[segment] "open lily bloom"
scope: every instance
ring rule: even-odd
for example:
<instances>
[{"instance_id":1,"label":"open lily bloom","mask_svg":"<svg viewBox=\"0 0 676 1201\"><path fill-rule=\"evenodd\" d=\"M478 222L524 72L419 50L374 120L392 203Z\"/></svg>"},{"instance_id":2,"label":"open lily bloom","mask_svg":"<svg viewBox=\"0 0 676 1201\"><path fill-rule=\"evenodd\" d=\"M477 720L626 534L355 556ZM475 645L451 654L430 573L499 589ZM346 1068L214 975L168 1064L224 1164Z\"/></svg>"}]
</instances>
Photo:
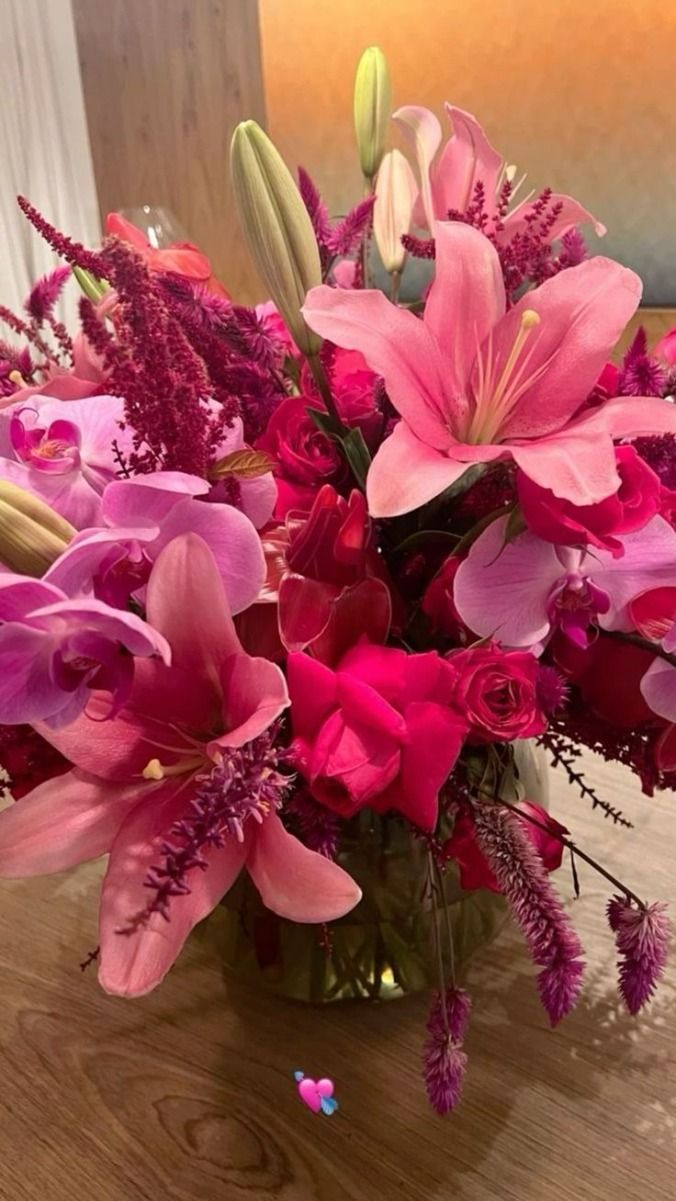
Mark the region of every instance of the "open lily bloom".
<instances>
[{"instance_id":1,"label":"open lily bloom","mask_svg":"<svg viewBox=\"0 0 676 1201\"><path fill-rule=\"evenodd\" d=\"M413 146L420 178L420 197L422 212L417 215L432 231L435 220L446 220L450 211L464 213L472 202L478 184L482 185L487 217L492 218L495 228L490 230L499 241L508 241L518 232L526 229L531 196L524 198L497 221L500 190L506 179L512 180L514 171L491 145L479 123L473 115L447 103L445 109L454 131L437 158L442 139L441 126L435 114L424 107L411 105L400 108L394 115L394 119ZM571 227L592 222L597 234L605 234L605 228L577 201L566 195L552 194L549 199L550 210L557 213L548 230L549 241L559 238ZM524 178L510 188L512 198L523 183Z\"/></svg>"},{"instance_id":2,"label":"open lily bloom","mask_svg":"<svg viewBox=\"0 0 676 1201\"><path fill-rule=\"evenodd\" d=\"M428 297L423 320L389 302L379 291L343 292L323 286L310 290L303 311L309 327L340 346L361 351L369 366L383 377L391 401L402 419L374 456L367 480L369 511L374 517L390 517L419 508L458 480L469 466L511 457L531 480L576 505L593 504L616 492L620 485L612 440L646 433L676 432L676 408L667 401L651 398L620 398L578 414L641 295L641 282L633 272L599 256L562 272L524 296L508 313L498 254L488 239L471 227L456 222L435 224L436 276Z\"/></svg>"},{"instance_id":3,"label":"open lily bloom","mask_svg":"<svg viewBox=\"0 0 676 1201\"><path fill-rule=\"evenodd\" d=\"M475 542L454 578L454 601L463 620L479 636L496 638L505 646L537 648L558 628L579 646L587 646L586 630L593 623L607 629L630 631L634 628L630 610L632 600L648 590L676 583L676 531L658 515L639 531L621 537L624 554L618 558L606 549L587 550L553 545L526 531L505 545L508 517L494 521Z\"/></svg>"},{"instance_id":4,"label":"open lily bloom","mask_svg":"<svg viewBox=\"0 0 676 1201\"><path fill-rule=\"evenodd\" d=\"M39 725L40 732L73 763L73 771L45 783L0 814L0 876L10 877L57 872L110 851L102 895L100 921L101 954L99 978L106 991L122 995L141 995L156 987L173 963L192 927L212 910L246 865L268 908L295 921L322 922L341 916L357 903L361 891L340 867L305 847L286 831L273 807L247 802L241 817L226 806L228 753L255 743L289 703L282 671L270 662L245 655L238 640L215 562L204 541L191 533L175 539L160 555L149 582L147 604L148 619L172 647L172 665L144 663L125 707L109 721L96 720L101 703L95 699L84 715L57 733ZM163 857L163 848L204 791L222 789L226 831L220 843L201 850L207 870L192 867L181 895L174 895L168 922L161 912L152 912L133 934L119 933L148 903L147 877Z\"/></svg>"},{"instance_id":5,"label":"open lily bloom","mask_svg":"<svg viewBox=\"0 0 676 1201\"><path fill-rule=\"evenodd\" d=\"M115 396L98 396L77 400L60 400L49 397L33 396L28 403L12 406L0 414L0 476L39 496L77 528L95 524L99 520L101 505L100 498L105 486L117 477L113 448L115 442L126 449L127 439L121 428L124 406L123 398Z\"/></svg>"}]
</instances>

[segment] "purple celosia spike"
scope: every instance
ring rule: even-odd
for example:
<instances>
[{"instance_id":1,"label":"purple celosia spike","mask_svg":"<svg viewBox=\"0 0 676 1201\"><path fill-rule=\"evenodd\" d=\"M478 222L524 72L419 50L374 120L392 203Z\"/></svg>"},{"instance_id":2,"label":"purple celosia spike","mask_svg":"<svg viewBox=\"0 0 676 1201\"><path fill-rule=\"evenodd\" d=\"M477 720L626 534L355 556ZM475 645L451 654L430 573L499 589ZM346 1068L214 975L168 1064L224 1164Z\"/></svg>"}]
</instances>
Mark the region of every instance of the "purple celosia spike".
<instances>
[{"instance_id":1,"label":"purple celosia spike","mask_svg":"<svg viewBox=\"0 0 676 1201\"><path fill-rule=\"evenodd\" d=\"M615 896L608 903L607 910L608 922L615 936L616 947L620 956L619 966L619 990L629 1012L634 1015L651 999L665 968L670 934L670 922L666 915L667 905L661 901L640 908L625 896Z\"/></svg>"},{"instance_id":2,"label":"purple celosia spike","mask_svg":"<svg viewBox=\"0 0 676 1201\"><path fill-rule=\"evenodd\" d=\"M368 233L371 225L375 196L370 196L360 202L340 221L336 224L331 233L329 247L333 255L349 255L357 251Z\"/></svg>"},{"instance_id":3,"label":"purple celosia spike","mask_svg":"<svg viewBox=\"0 0 676 1201\"><path fill-rule=\"evenodd\" d=\"M67 281L71 276L71 269L67 266L57 268L39 279L32 289L24 304L24 308L30 317L39 324L51 317L55 306Z\"/></svg>"},{"instance_id":4,"label":"purple celosia spike","mask_svg":"<svg viewBox=\"0 0 676 1201\"><path fill-rule=\"evenodd\" d=\"M461 1049L471 1009L471 1000L466 991L450 986L443 995L438 991L433 998L427 1023L428 1037L425 1042L423 1052L423 1076L428 1097L435 1110L441 1115L451 1112L458 1104L462 1091L467 1063L467 1054Z\"/></svg>"},{"instance_id":5,"label":"purple celosia spike","mask_svg":"<svg viewBox=\"0 0 676 1201\"><path fill-rule=\"evenodd\" d=\"M618 395L629 396L655 396L660 397L664 395L666 376L663 366L647 352L647 334L644 327L640 326L622 360L622 367L618 382Z\"/></svg>"},{"instance_id":6,"label":"purple celosia spike","mask_svg":"<svg viewBox=\"0 0 676 1201\"><path fill-rule=\"evenodd\" d=\"M319 191L310 176L304 168L298 167L299 192L310 218L320 250L330 252L332 232L328 210L321 198Z\"/></svg>"},{"instance_id":7,"label":"purple celosia spike","mask_svg":"<svg viewBox=\"0 0 676 1201\"><path fill-rule=\"evenodd\" d=\"M474 818L477 841L510 905L513 915L523 934L535 963L543 968L538 977L539 995L553 1026L574 1007L580 992L584 967L581 944L551 884L547 873L531 842L527 837L517 816L496 804L474 804Z\"/></svg>"}]
</instances>

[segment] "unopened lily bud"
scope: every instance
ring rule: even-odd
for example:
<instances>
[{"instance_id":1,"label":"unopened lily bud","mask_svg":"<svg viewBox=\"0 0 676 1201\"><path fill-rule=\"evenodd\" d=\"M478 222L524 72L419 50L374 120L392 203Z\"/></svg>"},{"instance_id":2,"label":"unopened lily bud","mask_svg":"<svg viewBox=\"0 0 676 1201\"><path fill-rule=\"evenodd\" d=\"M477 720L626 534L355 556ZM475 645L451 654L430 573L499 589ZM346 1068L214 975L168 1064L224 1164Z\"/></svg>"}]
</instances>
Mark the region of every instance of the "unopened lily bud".
<instances>
[{"instance_id":1,"label":"unopened lily bud","mask_svg":"<svg viewBox=\"0 0 676 1201\"><path fill-rule=\"evenodd\" d=\"M241 224L258 271L298 347L307 356L316 355L322 340L307 327L300 311L309 290L323 282L317 244L311 221L294 180L277 149L255 121L249 120L236 126L231 145L231 168L233 187Z\"/></svg>"},{"instance_id":2,"label":"unopened lily bud","mask_svg":"<svg viewBox=\"0 0 676 1201\"><path fill-rule=\"evenodd\" d=\"M35 577L41 577L66 548L78 531L52 510L48 505L20 487L0 480L0 563L14 572Z\"/></svg>"},{"instance_id":3,"label":"unopened lily bud","mask_svg":"<svg viewBox=\"0 0 676 1201\"><path fill-rule=\"evenodd\" d=\"M414 205L418 192L418 188L412 168L403 154L395 148L384 156L377 176L375 192L376 197L373 219L374 236L385 269L390 273L401 272L407 254L401 242L402 236L409 233Z\"/></svg>"},{"instance_id":4,"label":"unopened lily bud","mask_svg":"<svg viewBox=\"0 0 676 1201\"><path fill-rule=\"evenodd\" d=\"M385 55L379 47L375 46L364 50L357 67L354 89L354 117L356 138L362 172L366 179L372 180L380 166L385 150L391 113L391 89L389 72Z\"/></svg>"}]
</instances>

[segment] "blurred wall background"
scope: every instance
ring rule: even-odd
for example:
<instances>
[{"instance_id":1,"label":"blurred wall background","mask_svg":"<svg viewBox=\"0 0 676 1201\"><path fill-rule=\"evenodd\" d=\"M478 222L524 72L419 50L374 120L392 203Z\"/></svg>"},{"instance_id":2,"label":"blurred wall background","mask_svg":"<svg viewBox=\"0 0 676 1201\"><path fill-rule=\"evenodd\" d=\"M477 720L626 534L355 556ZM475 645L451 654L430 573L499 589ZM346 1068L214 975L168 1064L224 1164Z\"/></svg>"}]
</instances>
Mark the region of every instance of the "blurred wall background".
<instances>
[{"instance_id":1,"label":"blurred wall background","mask_svg":"<svg viewBox=\"0 0 676 1201\"><path fill-rule=\"evenodd\" d=\"M359 193L360 182L354 149L351 109L353 75L361 49L376 42L386 51L392 72L395 104L420 103L436 110L440 117L446 99L477 114L494 144L509 160L528 172L530 185L571 193L608 226L608 236L599 243L589 230L589 243L636 269L644 279L647 304L676 304L676 104L674 100L676 0L346 0L258 0L268 129L291 167L301 163L314 175L334 213L344 211Z\"/></svg>"}]
</instances>

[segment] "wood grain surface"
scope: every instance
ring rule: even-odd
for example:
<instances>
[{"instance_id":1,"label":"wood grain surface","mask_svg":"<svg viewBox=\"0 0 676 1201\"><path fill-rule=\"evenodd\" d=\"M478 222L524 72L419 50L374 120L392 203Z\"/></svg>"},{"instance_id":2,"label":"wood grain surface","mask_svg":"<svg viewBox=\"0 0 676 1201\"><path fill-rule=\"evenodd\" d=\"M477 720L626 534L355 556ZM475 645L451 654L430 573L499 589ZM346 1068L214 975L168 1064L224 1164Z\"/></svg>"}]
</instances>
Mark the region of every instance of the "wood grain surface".
<instances>
[{"instance_id":1,"label":"wood grain surface","mask_svg":"<svg viewBox=\"0 0 676 1201\"><path fill-rule=\"evenodd\" d=\"M475 1006L468 1046L470 1065L464 1100L456 1115L441 1120L428 1110L418 1068L426 1001L419 996L374 1006L357 1004L315 1009L267 998L224 981L204 937L195 936L165 984L148 998L131 1002L107 997L98 990L94 974L81 974L77 963L96 940L96 906L99 863L62 877L0 884L0 978L3 1004L0 1106L0 1198L5 1201L408 1201L620 1201L673 1201L676 1175L676 976L672 968L652 1007L640 1021L625 1016L615 998L613 945L604 919L606 887L587 870L582 873L583 897L570 905L588 953L587 985L579 1009L552 1033L537 1001L532 970L518 935L509 928L475 960L468 980ZM629 773L589 757L590 778L637 823L634 832L617 829L580 799L554 774L554 808L580 841L647 897L675 900L676 812L673 795L643 798ZM293 1069L334 1078L341 1111L332 1118L314 1115L296 1098ZM570 898L568 876L562 869L558 884Z\"/></svg>"},{"instance_id":2,"label":"wood grain surface","mask_svg":"<svg viewBox=\"0 0 676 1201\"><path fill-rule=\"evenodd\" d=\"M229 145L234 125L243 118L265 119L256 0L72 0L88 124L101 213L144 204L169 207L192 239L208 254L221 281L244 303L256 292L255 273L242 243L229 183Z\"/></svg>"}]
</instances>

